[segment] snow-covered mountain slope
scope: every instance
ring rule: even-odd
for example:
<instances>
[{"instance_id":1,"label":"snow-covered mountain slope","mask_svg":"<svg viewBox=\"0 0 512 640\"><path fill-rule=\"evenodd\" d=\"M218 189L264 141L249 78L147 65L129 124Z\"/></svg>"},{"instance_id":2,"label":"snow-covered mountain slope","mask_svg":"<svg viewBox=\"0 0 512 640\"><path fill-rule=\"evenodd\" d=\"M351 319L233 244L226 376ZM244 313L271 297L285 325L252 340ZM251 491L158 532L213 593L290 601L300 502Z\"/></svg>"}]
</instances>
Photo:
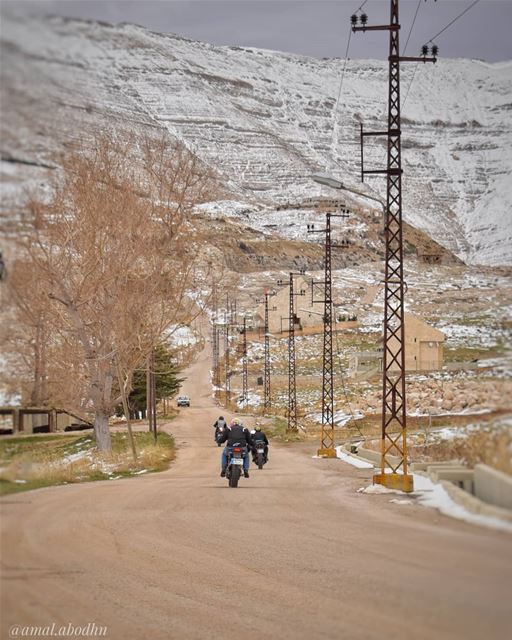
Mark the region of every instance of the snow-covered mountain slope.
<instances>
[{"instance_id":1,"label":"snow-covered mountain slope","mask_svg":"<svg viewBox=\"0 0 512 640\"><path fill-rule=\"evenodd\" d=\"M269 205L319 195L321 187L312 183L308 175L317 170L328 170L359 190L359 123L364 121L366 130L385 128L387 105L387 63L368 60L347 62L340 103L336 105L343 60L322 60L262 50L233 47L217 47L173 36L156 34L134 25L117 26L58 18L30 19L4 15L2 27L2 154L4 158L52 165L54 152L94 127L115 125L138 132L163 130L180 139L219 172L238 200ZM512 63L489 64L466 60L439 61L437 65L402 66L403 96L414 73L414 79L403 110L404 217L467 261L486 264L512 264L512 225L510 219L512 192ZM385 142L377 137L366 146L367 168L381 167L385 159ZM367 188L383 196L386 188L382 178L372 178Z\"/></svg>"}]
</instances>

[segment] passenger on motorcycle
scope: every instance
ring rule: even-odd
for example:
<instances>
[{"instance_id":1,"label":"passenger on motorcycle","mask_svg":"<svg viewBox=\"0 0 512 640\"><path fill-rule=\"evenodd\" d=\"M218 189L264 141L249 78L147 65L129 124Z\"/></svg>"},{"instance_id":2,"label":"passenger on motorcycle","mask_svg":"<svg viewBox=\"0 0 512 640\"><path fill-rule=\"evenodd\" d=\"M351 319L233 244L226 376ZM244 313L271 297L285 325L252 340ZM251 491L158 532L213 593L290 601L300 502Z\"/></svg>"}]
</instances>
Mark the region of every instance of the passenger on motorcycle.
<instances>
[{"instance_id":1,"label":"passenger on motorcycle","mask_svg":"<svg viewBox=\"0 0 512 640\"><path fill-rule=\"evenodd\" d=\"M256 457L256 446L258 441L263 441L265 445L265 449L264 453L265 461L268 461L268 447L269 443L266 434L262 430L260 425L256 425L253 433L251 432L253 447L252 445L253 462L256 462L255 455Z\"/></svg>"},{"instance_id":2,"label":"passenger on motorcycle","mask_svg":"<svg viewBox=\"0 0 512 640\"><path fill-rule=\"evenodd\" d=\"M223 451L221 461L221 476L225 478L228 461L228 449L238 443L246 449L243 458L243 463L244 477L249 478L249 452L252 447L252 439L250 433L243 425L238 418L234 418L229 425L220 436L218 442L221 443L226 442L226 446Z\"/></svg>"},{"instance_id":3,"label":"passenger on motorcycle","mask_svg":"<svg viewBox=\"0 0 512 640\"><path fill-rule=\"evenodd\" d=\"M213 425L214 429L215 427L214 439L216 443L220 446L219 437L220 439L220 434L227 428L227 424L226 421L223 416L220 416L215 422Z\"/></svg>"}]
</instances>

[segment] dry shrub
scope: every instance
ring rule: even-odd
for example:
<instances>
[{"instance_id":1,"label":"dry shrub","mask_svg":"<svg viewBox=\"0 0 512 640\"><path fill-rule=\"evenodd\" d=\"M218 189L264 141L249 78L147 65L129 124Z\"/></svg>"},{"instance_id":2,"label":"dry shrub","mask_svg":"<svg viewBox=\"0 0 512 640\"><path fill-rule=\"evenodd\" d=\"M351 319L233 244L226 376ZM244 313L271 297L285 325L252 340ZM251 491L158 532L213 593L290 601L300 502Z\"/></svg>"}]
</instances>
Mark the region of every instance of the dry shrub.
<instances>
[{"instance_id":1,"label":"dry shrub","mask_svg":"<svg viewBox=\"0 0 512 640\"><path fill-rule=\"evenodd\" d=\"M139 452L138 460L134 461L128 448L122 452L106 454L99 453L95 450L88 451L82 458L71 460L64 458L55 452L39 451L35 457L32 452L14 458L10 464L1 471L0 479L13 483L20 482L40 483L46 485L73 483L89 480L95 480L120 475L129 475L142 470L154 471L165 469L175 456L175 450L166 444L147 444Z\"/></svg>"}]
</instances>

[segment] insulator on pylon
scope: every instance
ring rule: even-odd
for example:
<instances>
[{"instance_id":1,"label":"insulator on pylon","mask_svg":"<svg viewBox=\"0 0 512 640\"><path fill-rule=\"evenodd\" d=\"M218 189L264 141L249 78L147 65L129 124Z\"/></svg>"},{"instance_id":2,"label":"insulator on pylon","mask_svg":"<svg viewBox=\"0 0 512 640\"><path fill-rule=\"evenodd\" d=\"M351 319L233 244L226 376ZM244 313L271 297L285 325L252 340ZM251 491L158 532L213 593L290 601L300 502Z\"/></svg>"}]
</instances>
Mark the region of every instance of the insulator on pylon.
<instances>
[{"instance_id":1,"label":"insulator on pylon","mask_svg":"<svg viewBox=\"0 0 512 640\"><path fill-rule=\"evenodd\" d=\"M365 26L366 25L368 21L368 17L366 13L362 13L360 16L360 21L363 26Z\"/></svg>"},{"instance_id":2,"label":"insulator on pylon","mask_svg":"<svg viewBox=\"0 0 512 640\"><path fill-rule=\"evenodd\" d=\"M421 54L424 58L425 57L427 56L429 52L429 48L428 45L423 45L421 48Z\"/></svg>"},{"instance_id":3,"label":"insulator on pylon","mask_svg":"<svg viewBox=\"0 0 512 640\"><path fill-rule=\"evenodd\" d=\"M431 52L433 57L437 57L438 56L439 48L437 45L432 45L432 47Z\"/></svg>"},{"instance_id":4,"label":"insulator on pylon","mask_svg":"<svg viewBox=\"0 0 512 640\"><path fill-rule=\"evenodd\" d=\"M354 26L356 26L358 21L358 16L355 14L354 13L351 17L351 24Z\"/></svg>"},{"instance_id":5,"label":"insulator on pylon","mask_svg":"<svg viewBox=\"0 0 512 640\"><path fill-rule=\"evenodd\" d=\"M277 280L277 284L278 286L282 286L283 285L283 281L284 280L281 279Z\"/></svg>"},{"instance_id":6,"label":"insulator on pylon","mask_svg":"<svg viewBox=\"0 0 512 640\"><path fill-rule=\"evenodd\" d=\"M309 231L313 231L315 227L315 225L313 224L307 224L307 230Z\"/></svg>"}]
</instances>

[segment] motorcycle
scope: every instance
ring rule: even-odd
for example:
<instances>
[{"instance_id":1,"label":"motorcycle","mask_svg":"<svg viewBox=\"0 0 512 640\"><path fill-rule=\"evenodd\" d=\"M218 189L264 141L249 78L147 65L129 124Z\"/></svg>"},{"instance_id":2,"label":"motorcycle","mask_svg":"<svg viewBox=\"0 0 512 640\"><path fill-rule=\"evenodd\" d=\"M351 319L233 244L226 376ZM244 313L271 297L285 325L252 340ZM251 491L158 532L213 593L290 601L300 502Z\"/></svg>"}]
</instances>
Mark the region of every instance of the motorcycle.
<instances>
[{"instance_id":1,"label":"motorcycle","mask_svg":"<svg viewBox=\"0 0 512 640\"><path fill-rule=\"evenodd\" d=\"M258 441L254 444L253 453L253 460L260 470L262 469L264 464L266 464L267 458L265 454L265 443L262 441Z\"/></svg>"},{"instance_id":2,"label":"motorcycle","mask_svg":"<svg viewBox=\"0 0 512 640\"><path fill-rule=\"evenodd\" d=\"M237 488L238 482L242 474L243 468L244 455L246 452L246 447L236 442L234 445L227 448L227 456L228 462L226 470L226 477L228 480L229 487Z\"/></svg>"},{"instance_id":3,"label":"motorcycle","mask_svg":"<svg viewBox=\"0 0 512 640\"><path fill-rule=\"evenodd\" d=\"M214 437L215 441L216 442L218 447L220 447L222 443L221 444L220 440L223 434L225 427L215 427L215 433Z\"/></svg>"}]
</instances>

